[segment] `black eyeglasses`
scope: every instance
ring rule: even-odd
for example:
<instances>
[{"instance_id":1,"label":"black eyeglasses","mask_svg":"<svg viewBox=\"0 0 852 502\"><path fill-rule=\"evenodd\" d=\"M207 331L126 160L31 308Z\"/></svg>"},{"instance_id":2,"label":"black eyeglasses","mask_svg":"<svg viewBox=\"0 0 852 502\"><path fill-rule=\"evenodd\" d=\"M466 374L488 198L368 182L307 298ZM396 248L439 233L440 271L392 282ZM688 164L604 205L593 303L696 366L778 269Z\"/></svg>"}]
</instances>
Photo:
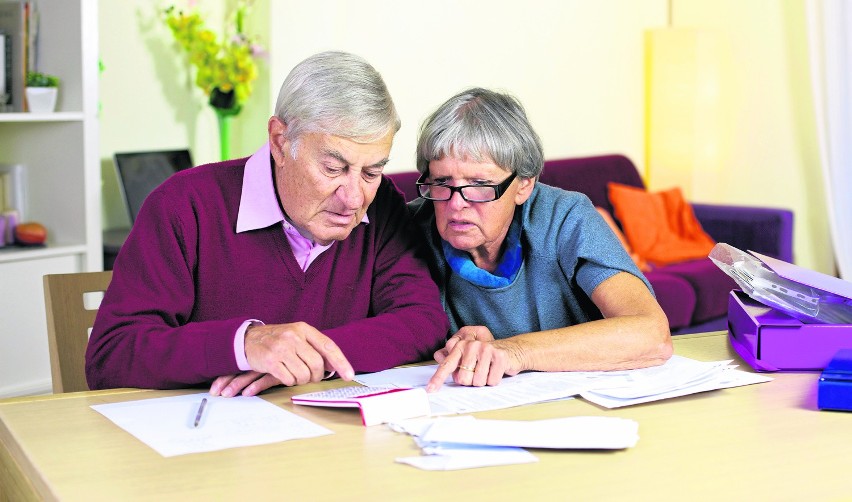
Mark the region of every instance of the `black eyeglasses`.
<instances>
[{"instance_id":1,"label":"black eyeglasses","mask_svg":"<svg viewBox=\"0 0 852 502\"><path fill-rule=\"evenodd\" d=\"M420 197L428 200L439 201L446 201L451 199L454 192L459 192L464 200L468 202L489 202L499 199L517 176L514 172L505 180L498 184L453 186L442 184L425 183L429 173L426 171L420 177L416 183Z\"/></svg>"}]
</instances>

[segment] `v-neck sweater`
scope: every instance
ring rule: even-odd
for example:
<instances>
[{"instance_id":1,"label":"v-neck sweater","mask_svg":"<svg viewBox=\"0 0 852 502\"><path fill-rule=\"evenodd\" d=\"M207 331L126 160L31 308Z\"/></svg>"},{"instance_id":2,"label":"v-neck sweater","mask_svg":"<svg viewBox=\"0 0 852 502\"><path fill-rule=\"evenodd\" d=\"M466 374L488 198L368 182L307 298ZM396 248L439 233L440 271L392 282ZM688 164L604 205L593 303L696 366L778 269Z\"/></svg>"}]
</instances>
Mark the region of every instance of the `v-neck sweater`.
<instances>
[{"instance_id":1,"label":"v-neck sweater","mask_svg":"<svg viewBox=\"0 0 852 502\"><path fill-rule=\"evenodd\" d=\"M207 384L218 376L239 372L233 349L234 333L246 319L258 319L267 324L306 322L334 340L357 372L371 372L429 358L444 342L449 325L427 268L418 256L403 198L388 180L383 178L375 198L367 212L370 224L359 224L345 240L335 242L304 271L296 260L279 223L238 234L236 228L246 158L200 166L173 175L148 196L115 262L112 282L101 303L86 353L86 378L91 389L118 387L173 388Z\"/></svg>"}]
</instances>

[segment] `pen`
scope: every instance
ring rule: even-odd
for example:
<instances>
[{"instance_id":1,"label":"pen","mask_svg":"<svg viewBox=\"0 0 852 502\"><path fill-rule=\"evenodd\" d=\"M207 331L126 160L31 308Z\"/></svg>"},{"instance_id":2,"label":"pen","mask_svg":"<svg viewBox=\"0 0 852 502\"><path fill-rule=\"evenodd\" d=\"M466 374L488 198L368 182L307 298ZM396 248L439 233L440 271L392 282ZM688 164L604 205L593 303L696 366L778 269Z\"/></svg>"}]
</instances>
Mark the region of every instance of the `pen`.
<instances>
[{"instance_id":1,"label":"pen","mask_svg":"<svg viewBox=\"0 0 852 502\"><path fill-rule=\"evenodd\" d=\"M200 404L194 420L194 427L198 427L199 424L205 407L207 403L207 398L203 398Z\"/></svg>"}]
</instances>

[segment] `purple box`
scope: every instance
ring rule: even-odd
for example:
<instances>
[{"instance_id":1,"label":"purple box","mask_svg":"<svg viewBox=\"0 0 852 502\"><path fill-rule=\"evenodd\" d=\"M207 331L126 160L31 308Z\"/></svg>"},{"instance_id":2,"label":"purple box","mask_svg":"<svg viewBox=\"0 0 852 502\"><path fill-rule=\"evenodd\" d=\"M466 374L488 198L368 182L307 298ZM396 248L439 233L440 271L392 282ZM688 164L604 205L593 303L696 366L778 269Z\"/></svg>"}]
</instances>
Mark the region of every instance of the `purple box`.
<instances>
[{"instance_id":1,"label":"purple box","mask_svg":"<svg viewBox=\"0 0 852 502\"><path fill-rule=\"evenodd\" d=\"M728 324L729 338L733 347L742 358L757 371L811 370L815 371L824 369L840 349L852 348L852 324L818 324L804 323L784 313L756 301L740 290L730 292L728 308ZM778 275L786 279L822 290L844 298L852 298L852 283L751 251L751 253Z\"/></svg>"},{"instance_id":2,"label":"purple box","mask_svg":"<svg viewBox=\"0 0 852 502\"><path fill-rule=\"evenodd\" d=\"M840 324L806 324L788 315L753 300L742 291L734 290L729 295L728 318L729 338L733 347L742 358L757 371L812 370L823 370L840 348L852 348L852 325Z\"/></svg>"}]
</instances>

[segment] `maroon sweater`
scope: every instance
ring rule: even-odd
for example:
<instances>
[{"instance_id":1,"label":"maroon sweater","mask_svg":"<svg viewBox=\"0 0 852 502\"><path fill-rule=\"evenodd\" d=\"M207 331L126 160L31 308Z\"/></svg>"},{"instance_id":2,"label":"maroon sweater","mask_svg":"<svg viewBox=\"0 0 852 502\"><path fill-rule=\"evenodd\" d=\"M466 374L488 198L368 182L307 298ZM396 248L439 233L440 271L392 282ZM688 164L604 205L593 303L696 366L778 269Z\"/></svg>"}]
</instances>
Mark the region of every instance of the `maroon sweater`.
<instances>
[{"instance_id":1,"label":"maroon sweater","mask_svg":"<svg viewBox=\"0 0 852 502\"><path fill-rule=\"evenodd\" d=\"M175 388L208 383L219 376L239 372L234 354L234 334L243 321L254 318L270 324L304 321L336 341L357 372L371 372L429 358L444 343L449 323L425 264L416 256L404 199L385 178L367 212L370 224L359 224L346 240L336 242L303 272L296 261L280 223L258 230L235 233L245 163L247 158L192 168L172 176L147 198L115 262L113 279L99 309L86 354L86 376L91 389L119 387Z\"/></svg>"}]
</instances>

